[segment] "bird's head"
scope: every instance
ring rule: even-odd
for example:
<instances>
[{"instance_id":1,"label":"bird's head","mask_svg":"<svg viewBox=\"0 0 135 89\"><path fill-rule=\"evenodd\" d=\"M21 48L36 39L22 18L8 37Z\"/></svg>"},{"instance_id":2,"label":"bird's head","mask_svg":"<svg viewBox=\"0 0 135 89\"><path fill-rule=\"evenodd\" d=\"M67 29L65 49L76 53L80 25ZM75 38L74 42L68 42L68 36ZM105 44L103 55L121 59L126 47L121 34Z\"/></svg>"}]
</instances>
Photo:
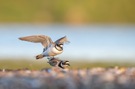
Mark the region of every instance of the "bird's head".
<instances>
[{"instance_id":1,"label":"bird's head","mask_svg":"<svg viewBox=\"0 0 135 89\"><path fill-rule=\"evenodd\" d=\"M56 44L55 47L56 49L61 51L62 49L63 51L63 44Z\"/></svg>"},{"instance_id":2,"label":"bird's head","mask_svg":"<svg viewBox=\"0 0 135 89\"><path fill-rule=\"evenodd\" d=\"M64 61L62 64L65 66L70 66L69 61Z\"/></svg>"}]
</instances>

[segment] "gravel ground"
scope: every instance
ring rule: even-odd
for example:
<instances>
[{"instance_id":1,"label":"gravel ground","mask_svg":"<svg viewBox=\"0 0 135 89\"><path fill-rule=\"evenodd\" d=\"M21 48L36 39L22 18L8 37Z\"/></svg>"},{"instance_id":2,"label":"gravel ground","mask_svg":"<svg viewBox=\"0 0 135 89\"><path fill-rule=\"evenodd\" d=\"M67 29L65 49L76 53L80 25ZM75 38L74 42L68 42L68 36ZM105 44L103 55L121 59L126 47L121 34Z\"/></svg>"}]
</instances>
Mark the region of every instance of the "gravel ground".
<instances>
[{"instance_id":1,"label":"gravel ground","mask_svg":"<svg viewBox=\"0 0 135 89\"><path fill-rule=\"evenodd\" d=\"M100 68L82 69L71 69L67 71L62 71L54 68L50 69L34 70L23 69L21 70L14 70L4 69L0 70L0 89L135 89L135 68L117 68L119 67L111 68L102 68L98 67Z\"/></svg>"}]
</instances>

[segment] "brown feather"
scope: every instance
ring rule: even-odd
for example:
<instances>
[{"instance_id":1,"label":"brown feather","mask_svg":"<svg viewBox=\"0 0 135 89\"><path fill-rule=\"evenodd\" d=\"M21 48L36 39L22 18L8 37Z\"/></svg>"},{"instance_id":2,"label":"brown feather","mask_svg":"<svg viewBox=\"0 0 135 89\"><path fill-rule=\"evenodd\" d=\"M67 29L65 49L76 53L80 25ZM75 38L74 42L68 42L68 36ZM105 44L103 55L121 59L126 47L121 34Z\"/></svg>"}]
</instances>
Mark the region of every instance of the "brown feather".
<instances>
[{"instance_id":1,"label":"brown feather","mask_svg":"<svg viewBox=\"0 0 135 89\"><path fill-rule=\"evenodd\" d=\"M31 36L21 37L18 39L25 41L37 43L41 43L44 47L46 47L50 45L50 43L53 43L50 37L49 36L41 35L35 35Z\"/></svg>"}]
</instances>

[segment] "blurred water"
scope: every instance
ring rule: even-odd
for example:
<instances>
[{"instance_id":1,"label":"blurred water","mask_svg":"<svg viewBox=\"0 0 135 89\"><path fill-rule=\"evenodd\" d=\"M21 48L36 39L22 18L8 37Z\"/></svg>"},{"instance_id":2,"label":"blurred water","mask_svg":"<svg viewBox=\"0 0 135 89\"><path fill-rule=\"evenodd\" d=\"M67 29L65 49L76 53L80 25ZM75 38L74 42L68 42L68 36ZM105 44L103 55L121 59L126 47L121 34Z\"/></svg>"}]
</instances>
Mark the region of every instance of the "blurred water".
<instances>
[{"instance_id":1,"label":"blurred water","mask_svg":"<svg viewBox=\"0 0 135 89\"><path fill-rule=\"evenodd\" d=\"M50 36L52 39L54 41L61 37L66 35L70 41L70 44L65 45L64 48L64 52L58 56L58 57L71 59L69 58L74 58L76 59L81 58L93 60L99 59L103 60L104 59L126 59L124 60L129 59L133 60L135 57L135 26L133 25L125 25L127 26L121 25L85 25L81 26L63 25L43 25L25 24L1 24L0 27L0 50L0 57L3 58L14 58L23 57L34 58L38 54L42 52L42 46L38 43L36 44L28 42L25 42L18 40L18 37L32 35L38 34L42 34Z\"/></svg>"}]
</instances>

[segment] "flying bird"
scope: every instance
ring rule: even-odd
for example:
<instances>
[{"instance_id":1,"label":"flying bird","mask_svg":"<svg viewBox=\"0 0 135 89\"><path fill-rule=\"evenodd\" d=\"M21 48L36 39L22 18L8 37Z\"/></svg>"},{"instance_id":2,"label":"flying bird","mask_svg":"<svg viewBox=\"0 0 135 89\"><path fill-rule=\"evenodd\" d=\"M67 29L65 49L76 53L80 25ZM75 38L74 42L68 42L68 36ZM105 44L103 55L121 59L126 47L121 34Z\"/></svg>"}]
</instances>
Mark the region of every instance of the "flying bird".
<instances>
[{"instance_id":1,"label":"flying bird","mask_svg":"<svg viewBox=\"0 0 135 89\"><path fill-rule=\"evenodd\" d=\"M42 53L36 56L36 59L40 59L44 57L47 57L48 59L52 58L57 55L62 53L63 51L63 47L64 43L69 43L69 41L68 41L66 36L62 37L54 42L52 40L49 36L41 35L31 35L33 36L20 37L19 39L23 41L33 42L36 43L40 43L44 46L43 51Z\"/></svg>"}]
</instances>

